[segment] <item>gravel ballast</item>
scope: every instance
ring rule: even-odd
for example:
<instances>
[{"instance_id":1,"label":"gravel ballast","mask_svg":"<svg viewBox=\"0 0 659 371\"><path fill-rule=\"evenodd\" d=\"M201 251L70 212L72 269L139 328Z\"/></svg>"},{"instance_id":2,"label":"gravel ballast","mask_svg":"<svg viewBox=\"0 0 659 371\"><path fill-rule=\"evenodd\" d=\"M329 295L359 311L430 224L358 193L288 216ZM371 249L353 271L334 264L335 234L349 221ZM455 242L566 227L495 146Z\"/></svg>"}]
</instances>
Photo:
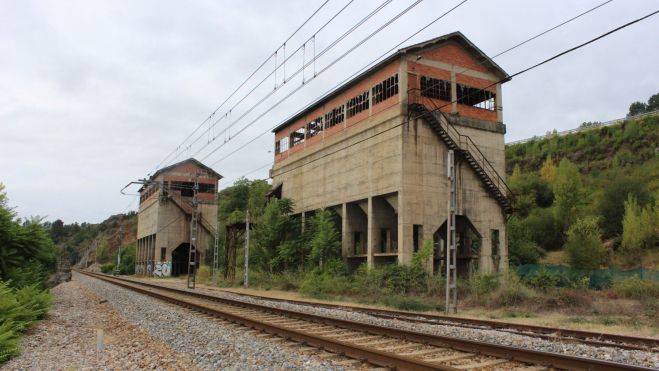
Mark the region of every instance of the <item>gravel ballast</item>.
<instances>
[{"instance_id":1,"label":"gravel ballast","mask_svg":"<svg viewBox=\"0 0 659 371\"><path fill-rule=\"evenodd\" d=\"M54 301L49 310L47 318L30 329L21 342L21 354L1 366L3 370L117 370L149 369L170 370L197 370L188 356L173 351L167 346L148 335L146 331L127 322L106 302L94 295L78 282L72 281L63 283L52 289ZM102 350L97 349L97 330L103 330Z\"/></svg>"},{"instance_id":2,"label":"gravel ballast","mask_svg":"<svg viewBox=\"0 0 659 371\"><path fill-rule=\"evenodd\" d=\"M630 350L612 347L600 347L572 342L557 341L496 330L468 328L444 324L425 324L409 322L402 320L381 318L362 313L338 309L334 309L269 300L265 298L255 298L223 291L203 289L196 289L209 295L277 308L347 320L362 322L370 324L438 335L454 337L509 346L597 359L659 369L659 353L650 351Z\"/></svg>"},{"instance_id":3,"label":"gravel ballast","mask_svg":"<svg viewBox=\"0 0 659 371\"><path fill-rule=\"evenodd\" d=\"M243 328L219 320L215 320L203 315L81 274L76 273L73 278L78 280L97 295L104 298L129 322L146 330L150 336L166 344L175 351L189 356L196 367L207 370L271 370L275 369L298 370L339 370L345 368L315 356L302 353L266 338L259 337Z\"/></svg>"}]
</instances>

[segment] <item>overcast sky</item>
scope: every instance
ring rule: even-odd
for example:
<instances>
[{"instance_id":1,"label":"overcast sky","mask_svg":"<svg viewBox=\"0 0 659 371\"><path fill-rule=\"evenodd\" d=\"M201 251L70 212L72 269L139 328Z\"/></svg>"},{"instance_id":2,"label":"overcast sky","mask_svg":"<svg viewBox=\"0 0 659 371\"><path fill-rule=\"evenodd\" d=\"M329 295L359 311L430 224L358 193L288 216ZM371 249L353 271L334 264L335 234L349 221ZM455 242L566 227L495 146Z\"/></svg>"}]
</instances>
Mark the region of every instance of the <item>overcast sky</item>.
<instances>
[{"instance_id":1,"label":"overcast sky","mask_svg":"<svg viewBox=\"0 0 659 371\"><path fill-rule=\"evenodd\" d=\"M137 198L118 193L126 183L146 176L196 128L321 5L322 1L53 1L0 1L0 182L4 183L11 204L21 217L40 216L72 222L99 222L114 214L137 209ZM276 90L273 75L241 103L235 104L253 87L274 70L274 58L213 116L214 127L207 123L189 141L200 139L168 159L165 164L195 155L224 176L223 187L242 175L252 178L266 178L274 139L268 130L369 63L459 2L425 0L328 69L324 69L342 54L409 5L413 0L394 0L305 70L305 85L262 117L257 118L303 83L300 74ZM630 103L659 92L659 14L508 82L503 87L504 121L508 130L506 141L577 127L582 121L602 121L625 116ZM604 1L497 1L471 0L402 46L459 30L488 55L493 55ZM510 74L659 8L657 1L615 1L494 60ZM315 49L318 54L383 1L356 0L315 37ZM307 25L285 45L288 57L350 0L330 0ZM287 78L313 56L313 41L307 42L304 53L293 55L285 66ZM252 143L228 158L223 158L248 141L267 132ZM279 86L285 75L282 67L276 72ZM272 94L252 111L244 114L267 94ZM278 64L283 60L283 49L278 49Z\"/></svg>"}]
</instances>

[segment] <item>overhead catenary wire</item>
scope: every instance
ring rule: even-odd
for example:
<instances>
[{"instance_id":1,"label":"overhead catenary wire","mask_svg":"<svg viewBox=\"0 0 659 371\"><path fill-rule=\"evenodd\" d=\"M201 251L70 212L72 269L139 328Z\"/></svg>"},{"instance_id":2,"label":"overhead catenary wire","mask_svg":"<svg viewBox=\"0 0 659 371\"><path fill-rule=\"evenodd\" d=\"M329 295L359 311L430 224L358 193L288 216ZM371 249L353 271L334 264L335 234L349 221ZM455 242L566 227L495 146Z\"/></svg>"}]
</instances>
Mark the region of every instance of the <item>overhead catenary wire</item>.
<instances>
[{"instance_id":1,"label":"overhead catenary wire","mask_svg":"<svg viewBox=\"0 0 659 371\"><path fill-rule=\"evenodd\" d=\"M314 105L327 94L342 85L367 69L404 43L408 41L412 38L438 21L447 14L465 2L463 1L447 12L438 17L414 33L380 56L322 94L310 104L295 113L288 118L270 128L223 157L211 164L213 166L230 157L272 130L309 107ZM608 0L593 7L543 31L527 38L523 41L516 44L494 55L492 58L493 59L510 52L526 44L579 18L613 1L614 0ZM464 73L467 69L463 69L462 71L456 72L456 75ZM487 60L480 60L479 64L484 64Z\"/></svg>"},{"instance_id":2,"label":"overhead catenary wire","mask_svg":"<svg viewBox=\"0 0 659 371\"><path fill-rule=\"evenodd\" d=\"M300 46L287 56L286 51L286 47L290 37L274 53L271 58L265 61L264 64L268 62L274 55L275 61L275 66L273 71L271 72L228 109L224 114L220 114L216 120L212 121L218 110L244 86L244 83L229 96L207 119L208 123L212 122L206 132L203 132L184 148L191 151L193 145L199 141L206 133L216 126L223 120L229 125L232 121L231 116L232 111L236 108L274 74L275 85L273 90L267 95L270 96L294 76L286 77L286 63L298 53L313 38L322 31L354 2L354 0L350 0L336 13L320 27L313 32L313 36L305 40ZM227 127L222 131L207 142L215 141L220 135L225 134L225 141L230 139L229 131L231 127ZM276 73L282 67L284 77L281 85L277 85ZM279 50L283 50L283 60L279 65L277 62ZM203 124L184 140L187 141L197 131L204 125ZM169 163L173 163L183 152L179 152ZM252 78L258 70L250 75L248 79ZM387 4L393 0L386 0ZM262 68L263 65L258 68Z\"/></svg>"},{"instance_id":3,"label":"overhead catenary wire","mask_svg":"<svg viewBox=\"0 0 659 371\"><path fill-rule=\"evenodd\" d=\"M316 61L333 48L362 25L392 2L394 0L385 0L385 1L351 27L329 45L320 52L316 54L314 49L314 57L308 62L303 61L303 65L287 78L285 77L282 85L286 82L292 79L301 73L303 74L303 81L302 85L304 85L304 70L313 64L315 69L315 65ZM193 157L201 152L219 136L228 132L232 127L257 108L270 97L276 93L278 86L275 89L269 92L232 122L227 119L227 127L217 134L208 142L200 147L192 156ZM245 100L250 95L271 77L275 73L273 71L262 79L262 80L229 109L229 113ZM318 31L295 51L304 50L306 43L315 40L315 35L332 21L330 20ZM416 0L413 4L401 13L405 13L417 5L424 0ZM284 65L293 56L291 55L284 60L280 66ZM310 81L319 75L323 71L314 73L313 77L306 82ZM190 144L195 143L205 135L203 133ZM233 138L234 135L225 139L224 143ZM216 125L223 118L219 118L213 125ZM275 72L278 68L279 67L275 67Z\"/></svg>"},{"instance_id":4,"label":"overhead catenary wire","mask_svg":"<svg viewBox=\"0 0 659 371\"><path fill-rule=\"evenodd\" d=\"M325 7L330 0L326 0L280 45L275 51L274 53L269 56L257 67L255 71L246 78L223 102L190 134L184 139L182 143L178 145L174 151L166 156L155 168L153 171L157 170L168 158L179 150L185 143L189 139L207 122L212 120L212 119L219 109L225 104L262 68L270 61L277 52L280 49L298 33L321 9ZM341 12L346 8L344 7ZM350 3L355 0L351 0Z\"/></svg>"}]
</instances>

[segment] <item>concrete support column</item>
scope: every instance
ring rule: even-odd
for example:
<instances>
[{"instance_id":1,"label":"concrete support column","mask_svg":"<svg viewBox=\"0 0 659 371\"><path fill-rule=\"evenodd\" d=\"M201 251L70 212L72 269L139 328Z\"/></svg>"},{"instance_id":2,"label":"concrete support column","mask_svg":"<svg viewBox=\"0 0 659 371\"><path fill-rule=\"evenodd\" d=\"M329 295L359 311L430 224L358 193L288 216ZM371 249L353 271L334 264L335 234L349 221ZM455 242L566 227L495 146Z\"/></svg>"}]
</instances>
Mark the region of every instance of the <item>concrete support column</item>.
<instances>
[{"instance_id":1,"label":"concrete support column","mask_svg":"<svg viewBox=\"0 0 659 371\"><path fill-rule=\"evenodd\" d=\"M502 97L501 83L497 84L496 85L495 107L495 110L497 114L497 122L502 123L503 121Z\"/></svg>"},{"instance_id":2,"label":"concrete support column","mask_svg":"<svg viewBox=\"0 0 659 371\"><path fill-rule=\"evenodd\" d=\"M373 198L368 196L367 215L367 265L370 270L374 265L374 258L373 254L375 250L376 244L376 240L375 235L376 235L374 215L373 208Z\"/></svg>"},{"instance_id":3,"label":"concrete support column","mask_svg":"<svg viewBox=\"0 0 659 371\"><path fill-rule=\"evenodd\" d=\"M348 217L349 219L348 211L348 207L346 203L342 203L342 236L341 234L342 239L342 255L344 258L353 254L350 248L351 245L354 245L354 243L351 243L352 237L352 231L349 224Z\"/></svg>"},{"instance_id":4,"label":"concrete support column","mask_svg":"<svg viewBox=\"0 0 659 371\"><path fill-rule=\"evenodd\" d=\"M451 113L456 113L458 112L457 103L457 83L456 79L455 66L452 66L451 73Z\"/></svg>"}]
</instances>

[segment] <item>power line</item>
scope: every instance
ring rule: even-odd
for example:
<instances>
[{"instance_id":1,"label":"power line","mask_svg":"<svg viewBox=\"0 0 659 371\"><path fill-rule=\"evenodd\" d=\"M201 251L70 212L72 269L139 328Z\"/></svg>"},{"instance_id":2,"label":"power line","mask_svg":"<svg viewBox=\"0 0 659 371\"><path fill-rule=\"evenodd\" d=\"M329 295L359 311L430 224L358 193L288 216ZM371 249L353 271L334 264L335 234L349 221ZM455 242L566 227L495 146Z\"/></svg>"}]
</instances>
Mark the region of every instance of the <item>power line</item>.
<instances>
[{"instance_id":1,"label":"power line","mask_svg":"<svg viewBox=\"0 0 659 371\"><path fill-rule=\"evenodd\" d=\"M263 61L256 70L235 89L198 127L187 137L183 141L173 152L168 155L155 167L154 171L158 169L170 156L178 151L183 144L207 122L212 119L212 118L220 108L242 88L257 72L275 56L278 51L308 23L330 0L326 0L288 37L275 51L275 52Z\"/></svg>"},{"instance_id":2,"label":"power line","mask_svg":"<svg viewBox=\"0 0 659 371\"><path fill-rule=\"evenodd\" d=\"M344 39L389 4L393 0L385 0L382 4L365 16L322 51L311 60L305 63L288 78L285 82L293 78L301 73L313 63ZM227 127L198 149L192 157L200 153L218 137L223 134L227 134L231 128L264 102L274 94L279 89L275 89L267 94L253 105L232 123L227 123ZM329 68L326 67L319 72L314 73L313 77L300 85L295 90L258 117L237 133L227 139L220 147L242 132L245 128L250 126L256 121L273 109L290 96L301 89L305 83L312 80ZM229 113L250 94L269 78L274 73L271 72L245 96L228 111ZM385 27L423 1L424 0L415 0L417 1L401 12L386 24ZM378 33L381 29L355 45L360 46L373 36ZM330 66L342 59L349 53L345 53L340 57L333 61ZM205 133L198 137L195 142L202 137ZM352 52L355 47L349 51ZM219 123L219 120L213 124Z\"/></svg>"}]
</instances>

